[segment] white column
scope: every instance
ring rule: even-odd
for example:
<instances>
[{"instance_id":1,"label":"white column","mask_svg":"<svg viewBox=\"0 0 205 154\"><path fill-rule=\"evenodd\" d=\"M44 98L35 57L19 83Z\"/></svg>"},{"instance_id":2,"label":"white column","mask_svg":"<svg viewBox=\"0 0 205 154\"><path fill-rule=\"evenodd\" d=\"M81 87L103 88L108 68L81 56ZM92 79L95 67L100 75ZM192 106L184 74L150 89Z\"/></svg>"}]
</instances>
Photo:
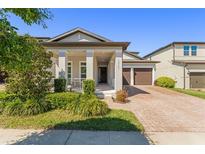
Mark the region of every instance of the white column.
<instances>
[{"instance_id":1,"label":"white column","mask_svg":"<svg viewBox=\"0 0 205 154\"><path fill-rule=\"evenodd\" d=\"M115 81L114 86L115 84L115 90L121 90L122 88L122 50L116 50L115 53Z\"/></svg>"},{"instance_id":2,"label":"white column","mask_svg":"<svg viewBox=\"0 0 205 154\"><path fill-rule=\"evenodd\" d=\"M66 50L59 50L58 64L59 70L59 71L58 75L59 73L58 77L60 78L64 78L67 79L67 63Z\"/></svg>"},{"instance_id":3,"label":"white column","mask_svg":"<svg viewBox=\"0 0 205 154\"><path fill-rule=\"evenodd\" d=\"M134 85L134 68L131 68L130 77L130 85Z\"/></svg>"},{"instance_id":4,"label":"white column","mask_svg":"<svg viewBox=\"0 0 205 154\"><path fill-rule=\"evenodd\" d=\"M155 77L155 67L153 67L152 70L152 85L154 85Z\"/></svg>"},{"instance_id":5,"label":"white column","mask_svg":"<svg viewBox=\"0 0 205 154\"><path fill-rule=\"evenodd\" d=\"M94 50L93 49L90 49L86 50L86 78L89 79L94 79L94 60L93 56L94 54Z\"/></svg>"}]
</instances>

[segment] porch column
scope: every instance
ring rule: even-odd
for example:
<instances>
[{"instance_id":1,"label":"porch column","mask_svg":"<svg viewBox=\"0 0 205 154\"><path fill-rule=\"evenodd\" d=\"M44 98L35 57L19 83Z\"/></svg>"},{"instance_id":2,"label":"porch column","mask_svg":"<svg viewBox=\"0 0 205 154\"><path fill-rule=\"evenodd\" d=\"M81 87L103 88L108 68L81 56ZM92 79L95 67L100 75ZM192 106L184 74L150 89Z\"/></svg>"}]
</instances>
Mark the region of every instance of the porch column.
<instances>
[{"instance_id":1,"label":"porch column","mask_svg":"<svg viewBox=\"0 0 205 154\"><path fill-rule=\"evenodd\" d=\"M86 78L89 79L94 79L94 60L93 56L94 54L94 50L93 49L90 49L86 50Z\"/></svg>"},{"instance_id":2,"label":"porch column","mask_svg":"<svg viewBox=\"0 0 205 154\"><path fill-rule=\"evenodd\" d=\"M115 53L115 81L114 86L115 84L115 90L121 90L122 88L122 50L116 50Z\"/></svg>"},{"instance_id":3,"label":"porch column","mask_svg":"<svg viewBox=\"0 0 205 154\"><path fill-rule=\"evenodd\" d=\"M130 77L130 85L134 85L134 68L131 68Z\"/></svg>"},{"instance_id":4,"label":"porch column","mask_svg":"<svg viewBox=\"0 0 205 154\"><path fill-rule=\"evenodd\" d=\"M59 70L58 76L59 78L63 78L67 79L67 74L66 76L67 72L67 68L66 70L67 66L67 63L66 50L59 50L58 64Z\"/></svg>"}]
</instances>

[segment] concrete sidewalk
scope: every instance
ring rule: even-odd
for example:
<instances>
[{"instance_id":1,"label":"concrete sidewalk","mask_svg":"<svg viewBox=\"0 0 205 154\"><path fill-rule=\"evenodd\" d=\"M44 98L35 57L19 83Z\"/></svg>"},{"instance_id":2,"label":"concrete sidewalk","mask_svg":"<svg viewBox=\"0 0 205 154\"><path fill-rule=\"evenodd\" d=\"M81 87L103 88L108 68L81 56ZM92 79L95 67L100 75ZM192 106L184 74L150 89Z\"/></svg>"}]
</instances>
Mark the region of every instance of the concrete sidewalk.
<instances>
[{"instance_id":1,"label":"concrete sidewalk","mask_svg":"<svg viewBox=\"0 0 205 154\"><path fill-rule=\"evenodd\" d=\"M149 143L146 137L145 137L143 133L131 131L133 132L115 131L91 131L69 130L33 130L11 129L0 129L0 144L7 144L28 145L145 145L149 144Z\"/></svg>"}]
</instances>

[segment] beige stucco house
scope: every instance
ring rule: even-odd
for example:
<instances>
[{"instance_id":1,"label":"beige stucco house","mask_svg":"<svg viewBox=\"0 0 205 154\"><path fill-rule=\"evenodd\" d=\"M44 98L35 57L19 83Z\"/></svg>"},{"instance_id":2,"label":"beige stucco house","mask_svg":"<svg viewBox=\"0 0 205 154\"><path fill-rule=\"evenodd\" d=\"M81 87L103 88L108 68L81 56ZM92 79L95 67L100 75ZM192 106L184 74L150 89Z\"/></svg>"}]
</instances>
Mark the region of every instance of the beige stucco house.
<instances>
[{"instance_id":1,"label":"beige stucco house","mask_svg":"<svg viewBox=\"0 0 205 154\"><path fill-rule=\"evenodd\" d=\"M148 60L160 61L160 63L157 63L156 66L155 74L155 78L157 78L161 76L168 76L172 78L176 81L176 87L181 88L189 89L190 88L205 88L205 42L173 42L145 56L144 58Z\"/></svg>"},{"instance_id":2,"label":"beige stucco house","mask_svg":"<svg viewBox=\"0 0 205 154\"><path fill-rule=\"evenodd\" d=\"M127 49L130 43L128 42L115 42L81 28L76 28L69 31L59 35L52 38L38 38L47 51L51 51L53 54L52 60L53 62L52 71L55 78L63 77L68 80L68 85L71 84L74 86L81 85L82 80L87 79L91 79L95 80L97 89L102 91L107 89L114 92L123 88L123 85L132 85L147 84L151 85L154 83L155 65L158 61L146 60L138 56L138 53L129 52ZM103 85L103 89L98 88Z\"/></svg>"}]
</instances>

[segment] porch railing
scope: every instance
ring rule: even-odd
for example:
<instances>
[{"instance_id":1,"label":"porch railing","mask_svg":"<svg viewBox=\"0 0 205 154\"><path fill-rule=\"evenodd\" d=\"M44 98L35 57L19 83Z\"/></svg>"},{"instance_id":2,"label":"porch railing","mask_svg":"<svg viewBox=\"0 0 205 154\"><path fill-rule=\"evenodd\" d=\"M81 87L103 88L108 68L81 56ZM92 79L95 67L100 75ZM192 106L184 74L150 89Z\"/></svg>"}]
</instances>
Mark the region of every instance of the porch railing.
<instances>
[{"instance_id":1,"label":"porch railing","mask_svg":"<svg viewBox=\"0 0 205 154\"><path fill-rule=\"evenodd\" d=\"M82 90L82 84L84 79L85 81L85 78L70 78L72 79L67 79L67 87L73 89L77 89Z\"/></svg>"}]
</instances>

